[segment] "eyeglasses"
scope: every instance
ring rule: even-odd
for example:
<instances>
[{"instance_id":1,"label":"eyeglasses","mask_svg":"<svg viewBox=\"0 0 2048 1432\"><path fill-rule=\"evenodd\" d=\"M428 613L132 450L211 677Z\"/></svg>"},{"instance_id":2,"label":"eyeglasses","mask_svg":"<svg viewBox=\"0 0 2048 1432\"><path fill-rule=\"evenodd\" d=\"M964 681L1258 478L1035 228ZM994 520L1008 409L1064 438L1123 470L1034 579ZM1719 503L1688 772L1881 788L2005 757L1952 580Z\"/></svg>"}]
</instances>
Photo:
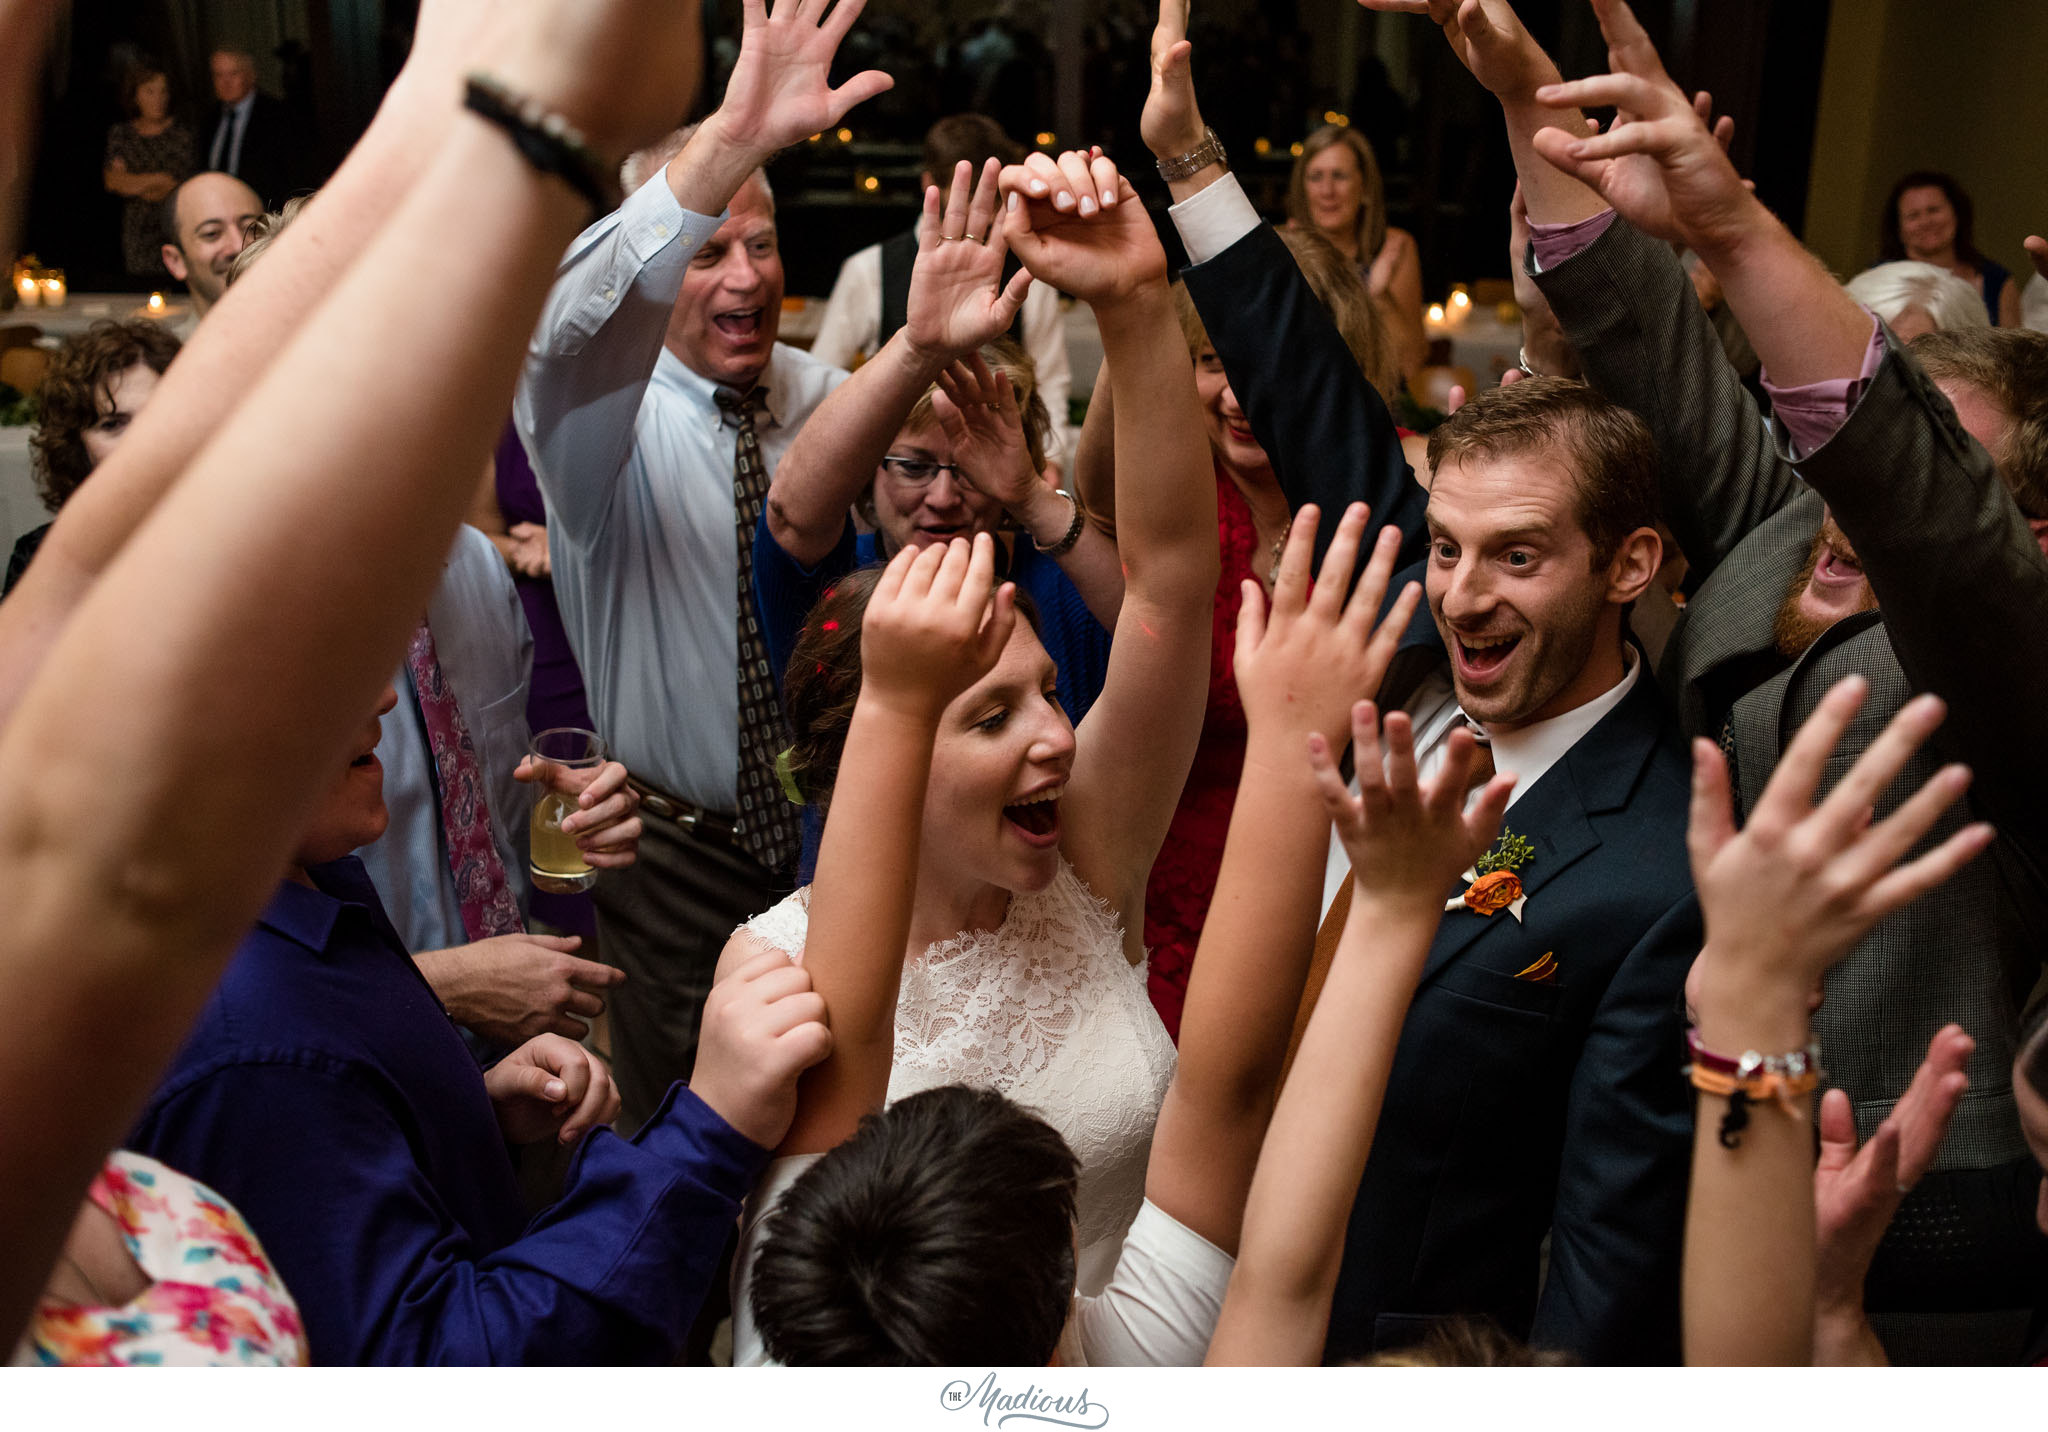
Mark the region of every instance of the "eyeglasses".
<instances>
[{"instance_id":1,"label":"eyeglasses","mask_svg":"<svg viewBox=\"0 0 2048 1432\"><path fill-rule=\"evenodd\" d=\"M930 484L943 471L951 474L956 483L972 486L971 480L959 464L940 462L925 458L887 456L882 459L882 465L892 470L901 482L913 487L920 487Z\"/></svg>"}]
</instances>

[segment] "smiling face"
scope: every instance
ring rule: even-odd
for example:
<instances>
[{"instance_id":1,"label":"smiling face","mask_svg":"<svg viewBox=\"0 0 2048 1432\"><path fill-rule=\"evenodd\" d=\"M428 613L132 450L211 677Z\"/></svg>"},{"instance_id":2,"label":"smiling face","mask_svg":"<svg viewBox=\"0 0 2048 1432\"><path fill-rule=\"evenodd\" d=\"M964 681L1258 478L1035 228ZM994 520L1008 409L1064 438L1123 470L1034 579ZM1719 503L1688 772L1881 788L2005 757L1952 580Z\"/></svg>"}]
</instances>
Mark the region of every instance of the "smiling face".
<instances>
[{"instance_id":1,"label":"smiling face","mask_svg":"<svg viewBox=\"0 0 2048 1432\"><path fill-rule=\"evenodd\" d=\"M767 367L777 336L784 283L772 202L758 178L750 178L730 202L730 217L696 253L683 280L667 330L666 345L692 371L716 383L744 392L751 390Z\"/></svg>"},{"instance_id":2,"label":"smiling face","mask_svg":"<svg viewBox=\"0 0 2048 1432\"><path fill-rule=\"evenodd\" d=\"M379 718L396 706L395 688L387 684L374 713L361 730L349 758L335 780L302 841L295 861L302 867L339 859L381 837L389 820L382 789L383 768L374 753L382 732Z\"/></svg>"},{"instance_id":3,"label":"smiling face","mask_svg":"<svg viewBox=\"0 0 2048 1432\"><path fill-rule=\"evenodd\" d=\"M913 482L900 466L886 462L878 467L873 486L874 519L893 550L908 546L922 547L985 531L994 532L1002 516L1002 505L956 472L944 469L923 483ZM933 426L901 431L889 450L889 457L917 462L951 464L954 454L954 444L941 428Z\"/></svg>"},{"instance_id":4,"label":"smiling face","mask_svg":"<svg viewBox=\"0 0 2048 1432\"><path fill-rule=\"evenodd\" d=\"M1322 150L1307 166L1303 178L1311 219L1316 228L1348 243L1352 237L1364 196L1363 178L1356 156L1346 144L1339 143Z\"/></svg>"},{"instance_id":5,"label":"smiling face","mask_svg":"<svg viewBox=\"0 0 2048 1432\"><path fill-rule=\"evenodd\" d=\"M1945 192L1939 186L1927 185L1907 189L1899 198L1900 235L1908 257L1915 260L1934 261L1949 258L1956 234L1957 216Z\"/></svg>"},{"instance_id":6,"label":"smiling face","mask_svg":"<svg viewBox=\"0 0 2048 1432\"><path fill-rule=\"evenodd\" d=\"M1425 585L1429 607L1448 649L1457 698L1468 715L1494 729L1511 729L1562 714L1610 690L1625 673L1620 650L1621 610L1656 568L1656 552L1647 551L1647 569L1634 577L1619 573L1632 549L1628 543L1610 562L1596 565L1593 543L1580 522L1575 480L1554 454L1543 450L1506 456L1459 455L1438 463L1425 516L1432 541Z\"/></svg>"},{"instance_id":7,"label":"smiling face","mask_svg":"<svg viewBox=\"0 0 2048 1432\"><path fill-rule=\"evenodd\" d=\"M982 883L1014 892L1037 891L1049 885L1059 869L1060 796L1071 774L1075 749L1074 730L1057 698L1055 665L1028 624L1021 617L995 668L947 707L934 747L923 825L923 849L961 884Z\"/></svg>"},{"instance_id":8,"label":"smiling face","mask_svg":"<svg viewBox=\"0 0 2048 1432\"><path fill-rule=\"evenodd\" d=\"M209 171L187 181L177 190L176 209L179 243L163 246L162 255L169 272L186 283L202 316L224 291L233 262L246 246L249 231L264 212L261 201L247 184L228 174Z\"/></svg>"},{"instance_id":9,"label":"smiling face","mask_svg":"<svg viewBox=\"0 0 2048 1432\"><path fill-rule=\"evenodd\" d=\"M1271 476L1271 460L1257 440L1241 407L1237 402L1228 377L1214 347L1205 345L1195 356L1196 383L1212 452L1227 468L1242 475Z\"/></svg>"},{"instance_id":10,"label":"smiling face","mask_svg":"<svg viewBox=\"0 0 2048 1432\"><path fill-rule=\"evenodd\" d=\"M93 424L82 432L81 439L95 468L112 454L132 420L154 393L160 375L146 363L137 363L111 377L107 383L98 406L99 414Z\"/></svg>"}]
</instances>

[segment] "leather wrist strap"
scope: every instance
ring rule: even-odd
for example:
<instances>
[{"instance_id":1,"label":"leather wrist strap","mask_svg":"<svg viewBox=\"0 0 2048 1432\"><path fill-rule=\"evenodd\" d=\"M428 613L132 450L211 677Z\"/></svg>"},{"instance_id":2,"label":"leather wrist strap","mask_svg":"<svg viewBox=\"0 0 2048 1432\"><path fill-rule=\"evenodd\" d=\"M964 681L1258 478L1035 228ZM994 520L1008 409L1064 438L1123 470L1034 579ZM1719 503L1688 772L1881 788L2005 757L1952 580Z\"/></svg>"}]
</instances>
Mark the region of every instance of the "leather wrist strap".
<instances>
[{"instance_id":1,"label":"leather wrist strap","mask_svg":"<svg viewBox=\"0 0 2048 1432\"><path fill-rule=\"evenodd\" d=\"M497 78L480 70L467 76L464 104L469 110L504 131L525 160L536 170L563 180L592 206L594 218L616 208L622 196L613 177L617 166L607 166L592 149L583 133L559 114L546 109L536 100L518 95Z\"/></svg>"}]
</instances>

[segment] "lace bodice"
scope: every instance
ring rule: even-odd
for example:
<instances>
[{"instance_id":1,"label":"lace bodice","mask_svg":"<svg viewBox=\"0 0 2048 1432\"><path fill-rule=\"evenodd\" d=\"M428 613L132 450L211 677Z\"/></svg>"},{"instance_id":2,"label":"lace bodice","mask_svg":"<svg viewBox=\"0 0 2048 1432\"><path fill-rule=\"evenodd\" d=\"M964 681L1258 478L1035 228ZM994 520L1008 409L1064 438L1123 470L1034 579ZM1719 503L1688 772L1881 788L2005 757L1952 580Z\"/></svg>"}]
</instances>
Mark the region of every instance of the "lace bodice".
<instances>
[{"instance_id":1,"label":"lace bodice","mask_svg":"<svg viewBox=\"0 0 2048 1432\"><path fill-rule=\"evenodd\" d=\"M899 995L889 1101L953 1082L993 1088L1037 1112L1062 1134L1080 1163L1078 1206L1081 1292L1094 1293L1107 1281L1142 1199L1154 1125L1175 1065L1175 1052L1147 996L1145 968L1128 963L1117 918L1062 860L1059 873L1045 891L1013 896L1004 923L995 931L967 932L933 945L904 967ZM742 927L756 939L800 962L808 928L808 886Z\"/></svg>"}]
</instances>

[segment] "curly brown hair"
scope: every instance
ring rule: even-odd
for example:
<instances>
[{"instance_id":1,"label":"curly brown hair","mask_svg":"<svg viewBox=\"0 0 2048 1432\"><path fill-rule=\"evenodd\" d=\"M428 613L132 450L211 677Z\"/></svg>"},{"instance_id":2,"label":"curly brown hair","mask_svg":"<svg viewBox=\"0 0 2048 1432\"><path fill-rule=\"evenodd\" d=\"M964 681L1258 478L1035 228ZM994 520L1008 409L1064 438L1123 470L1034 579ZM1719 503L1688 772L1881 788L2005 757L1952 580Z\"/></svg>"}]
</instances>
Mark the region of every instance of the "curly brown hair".
<instances>
[{"instance_id":1,"label":"curly brown hair","mask_svg":"<svg viewBox=\"0 0 2048 1432\"><path fill-rule=\"evenodd\" d=\"M160 324L146 320L127 321L99 320L84 333L69 340L53 359L39 392L39 423L30 438L36 487L46 507L55 513L92 471L93 461L84 441L84 433L103 417L111 402L110 387L116 377L137 365L145 365L161 376L182 347L176 335Z\"/></svg>"},{"instance_id":2,"label":"curly brown hair","mask_svg":"<svg viewBox=\"0 0 2048 1432\"><path fill-rule=\"evenodd\" d=\"M828 807L862 681L861 639L865 609L884 568L871 566L846 575L827 588L808 616L793 648L784 677L784 706L794 740L784 763L798 794L822 809ZM1016 613L1037 634L1043 634L1039 612L1029 595L1020 588L1015 592Z\"/></svg>"}]
</instances>

